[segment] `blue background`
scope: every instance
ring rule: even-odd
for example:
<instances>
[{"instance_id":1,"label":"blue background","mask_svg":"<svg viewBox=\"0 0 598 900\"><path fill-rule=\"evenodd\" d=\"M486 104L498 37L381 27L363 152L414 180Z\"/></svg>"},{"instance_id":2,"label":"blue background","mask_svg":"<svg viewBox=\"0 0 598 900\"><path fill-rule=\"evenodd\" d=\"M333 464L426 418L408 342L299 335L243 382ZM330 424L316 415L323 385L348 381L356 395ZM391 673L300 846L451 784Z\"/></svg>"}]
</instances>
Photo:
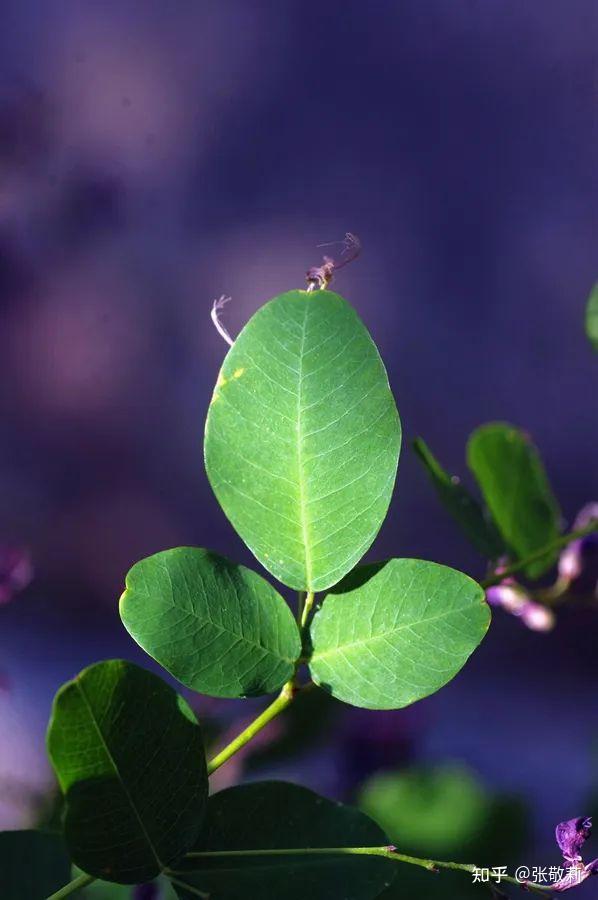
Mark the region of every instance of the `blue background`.
<instances>
[{"instance_id":1,"label":"blue background","mask_svg":"<svg viewBox=\"0 0 598 900\"><path fill-rule=\"evenodd\" d=\"M464 444L474 426L499 417L526 428L540 447L567 523L586 501L598 498L597 364L583 333L583 305L597 272L596 91L597 6L590 0L379 0L372 2L185 2L76 2L3 0L0 20L0 540L30 547L37 578L27 592L0 611L0 666L10 685L0 696L0 824L14 826L26 818L15 784L43 786L47 779L42 737L51 697L59 684L88 662L115 655L142 659L119 624L116 605L128 567L140 557L176 544L196 544L252 562L210 493L202 462L203 419L225 347L209 322L211 300L231 293L224 320L234 335L260 304L283 290L303 286L305 269L322 258L316 245L355 231L364 245L361 259L338 274L333 286L356 306L379 345L401 413L406 437L392 509L370 558L410 554L445 562L480 576L484 567L441 509L408 444L422 434L450 471L465 475ZM420 760L463 759L493 789L517 792L529 800L538 846L553 854L552 829L558 820L582 814L594 775L592 740L597 728L595 611L564 611L552 635L533 634L501 614L478 654L450 686L415 709L383 717L358 713L314 755L286 763L281 773L332 794L351 793L339 775L352 731L378 729L389 756L396 740ZM239 710L225 703L224 719Z\"/></svg>"}]
</instances>

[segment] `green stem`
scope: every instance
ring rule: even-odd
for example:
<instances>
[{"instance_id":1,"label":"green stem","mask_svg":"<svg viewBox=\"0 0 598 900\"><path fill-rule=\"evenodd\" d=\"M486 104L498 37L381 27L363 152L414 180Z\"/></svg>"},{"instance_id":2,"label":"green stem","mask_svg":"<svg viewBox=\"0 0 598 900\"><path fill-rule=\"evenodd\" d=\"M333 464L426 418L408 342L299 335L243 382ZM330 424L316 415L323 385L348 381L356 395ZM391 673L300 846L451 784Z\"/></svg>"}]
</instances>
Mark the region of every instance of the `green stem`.
<instances>
[{"instance_id":1,"label":"green stem","mask_svg":"<svg viewBox=\"0 0 598 900\"><path fill-rule=\"evenodd\" d=\"M303 614L304 606L305 604L306 592L302 591L298 591L298 603L296 620L300 627Z\"/></svg>"},{"instance_id":2,"label":"green stem","mask_svg":"<svg viewBox=\"0 0 598 900\"><path fill-rule=\"evenodd\" d=\"M191 852L186 855L186 859L208 859L271 856L277 857L281 856L348 855L354 856L358 855L383 857L395 861L417 866L436 873L439 869L457 870L472 874L480 869L476 865L421 858L415 857L397 852L394 847L383 846L381 847L356 847L274 849L211 851ZM492 875L490 869L490 875L497 883L504 882L525 888L531 892L545 895L550 891L550 887L527 882L523 883L513 877L505 875Z\"/></svg>"},{"instance_id":3,"label":"green stem","mask_svg":"<svg viewBox=\"0 0 598 900\"><path fill-rule=\"evenodd\" d=\"M549 543L543 547L529 555L525 558L517 561L504 568L500 573L496 574L481 582L481 587L485 589L494 585L498 584L506 578L526 567L531 563L541 558L552 551L563 548L572 542L593 533L598 532L598 520L593 520L582 528L570 532Z\"/></svg>"},{"instance_id":4,"label":"green stem","mask_svg":"<svg viewBox=\"0 0 598 900\"><path fill-rule=\"evenodd\" d=\"M169 878L173 885L183 888L186 892L198 897L203 898L203 900L209 900L209 894L201 891L193 886L190 885L186 882L181 881L175 877L170 873L170 872L166 872Z\"/></svg>"},{"instance_id":5,"label":"green stem","mask_svg":"<svg viewBox=\"0 0 598 900\"><path fill-rule=\"evenodd\" d=\"M556 605L565 598L571 585L571 579L563 577L558 577L554 584L530 592L533 599L548 606L552 605Z\"/></svg>"},{"instance_id":6,"label":"green stem","mask_svg":"<svg viewBox=\"0 0 598 900\"><path fill-rule=\"evenodd\" d=\"M212 774L216 770L248 743L252 740L255 735L284 710L289 706L298 690L292 679L284 685L279 696L259 716L208 763L208 774Z\"/></svg>"},{"instance_id":7,"label":"green stem","mask_svg":"<svg viewBox=\"0 0 598 900\"><path fill-rule=\"evenodd\" d=\"M314 604L315 594L313 591L308 591L306 595L303 605L300 621L300 625L302 632L304 632L308 624L310 614Z\"/></svg>"},{"instance_id":8,"label":"green stem","mask_svg":"<svg viewBox=\"0 0 598 900\"><path fill-rule=\"evenodd\" d=\"M208 762L208 774L211 774L253 739L255 735L277 716L288 707L298 692L308 688L309 684L302 688L297 684L297 670L305 658L303 654L296 662L294 675L283 687L278 697L245 729L218 754ZM315 597L314 591L309 591L304 596L303 592L299 592L298 622L302 638L302 645L304 645L310 617Z\"/></svg>"},{"instance_id":9,"label":"green stem","mask_svg":"<svg viewBox=\"0 0 598 900\"><path fill-rule=\"evenodd\" d=\"M61 900L81 889L96 881L96 878L90 875L82 874L50 896L46 900Z\"/></svg>"}]
</instances>

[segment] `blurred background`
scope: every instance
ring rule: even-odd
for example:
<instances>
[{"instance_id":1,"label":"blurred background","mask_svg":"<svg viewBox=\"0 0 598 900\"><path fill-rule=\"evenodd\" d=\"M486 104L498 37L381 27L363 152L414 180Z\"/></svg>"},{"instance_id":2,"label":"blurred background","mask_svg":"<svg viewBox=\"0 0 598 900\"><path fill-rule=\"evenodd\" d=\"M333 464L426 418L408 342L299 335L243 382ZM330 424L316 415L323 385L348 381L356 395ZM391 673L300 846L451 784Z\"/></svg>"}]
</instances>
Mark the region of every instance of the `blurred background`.
<instances>
[{"instance_id":1,"label":"blurred background","mask_svg":"<svg viewBox=\"0 0 598 900\"><path fill-rule=\"evenodd\" d=\"M322 260L318 244L354 231L364 244L361 259L339 273L332 286L355 305L382 351L403 420L405 439L393 505L370 557L417 556L447 563L480 577L485 568L442 509L409 444L422 434L448 469L467 478L463 447L472 428L497 417L525 427L539 446L568 524L585 502L598 499L597 365L583 332L584 301L598 273L596 95L598 10L593 0L375 0L371 3L292 0L147 0L3 0L0 21L0 539L4 553L22 553L20 592L0 608L0 827L13 829L34 820L51 785L43 734L56 687L92 661L119 655L151 666L121 627L116 606L128 568L141 557L180 544L204 546L257 566L224 518L208 485L202 462L203 421L225 346L210 323L211 300L224 293L233 295L223 317L233 337L262 302L282 291L304 286L304 270ZM221 770L220 782L265 775L294 779L334 797L361 801L387 824L401 849L469 856L492 828L497 866L509 855L528 865L559 863L552 831L558 820L589 813L598 776L597 610L565 608L551 634L536 634L497 611L491 633L464 671L443 691L405 711L383 714L341 708L321 697L279 724L252 756ZM193 698L217 739L251 714L251 704ZM425 897L440 884L423 872ZM292 728L299 739L298 751L288 753Z\"/></svg>"}]
</instances>

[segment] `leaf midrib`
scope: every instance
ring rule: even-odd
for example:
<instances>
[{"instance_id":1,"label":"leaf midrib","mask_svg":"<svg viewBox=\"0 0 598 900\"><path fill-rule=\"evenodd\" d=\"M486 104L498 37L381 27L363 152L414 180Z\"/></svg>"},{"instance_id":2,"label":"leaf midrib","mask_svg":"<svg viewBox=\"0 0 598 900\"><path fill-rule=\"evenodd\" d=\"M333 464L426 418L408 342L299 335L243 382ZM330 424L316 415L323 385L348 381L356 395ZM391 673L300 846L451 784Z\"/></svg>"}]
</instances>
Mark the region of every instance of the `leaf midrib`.
<instances>
[{"instance_id":1,"label":"leaf midrib","mask_svg":"<svg viewBox=\"0 0 598 900\"><path fill-rule=\"evenodd\" d=\"M96 718L92 707L86 695L82 685L80 679L76 679L75 683L80 694L88 711L89 716L122 789L140 827L143 836L160 869L163 870L164 866L159 856L156 848L146 828L141 816L123 779L98 722Z\"/></svg>"},{"instance_id":2,"label":"leaf midrib","mask_svg":"<svg viewBox=\"0 0 598 900\"><path fill-rule=\"evenodd\" d=\"M443 612L434 616L406 623L401 624L389 631L369 636L369 637L336 645L327 650L314 653L311 659L315 661L337 653L343 652L347 649L368 644L379 640L383 640L394 635L399 631L412 628L417 625L426 624L464 612L470 609L477 604L469 602L466 606Z\"/></svg>"},{"instance_id":3,"label":"leaf midrib","mask_svg":"<svg viewBox=\"0 0 598 900\"><path fill-rule=\"evenodd\" d=\"M308 315L310 303L306 301L299 352L298 369L297 408L296 412L297 420L297 452L299 516L304 549L305 566L307 589L311 591L313 582L311 553L304 480L303 455L302 391L303 377L303 362Z\"/></svg>"}]
</instances>

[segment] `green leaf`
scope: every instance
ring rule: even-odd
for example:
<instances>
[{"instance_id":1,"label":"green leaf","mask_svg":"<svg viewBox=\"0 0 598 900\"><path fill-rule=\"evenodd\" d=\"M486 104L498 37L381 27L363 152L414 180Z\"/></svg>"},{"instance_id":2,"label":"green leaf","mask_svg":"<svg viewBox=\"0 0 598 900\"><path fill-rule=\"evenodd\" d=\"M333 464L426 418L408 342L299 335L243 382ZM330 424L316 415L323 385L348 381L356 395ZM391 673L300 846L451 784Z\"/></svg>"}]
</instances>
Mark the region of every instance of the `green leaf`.
<instances>
[{"instance_id":1,"label":"green leaf","mask_svg":"<svg viewBox=\"0 0 598 900\"><path fill-rule=\"evenodd\" d=\"M128 884L150 881L194 844L205 812L207 793L207 774L201 730L189 706L175 691L155 675L126 662L115 660L94 664L61 688L55 699L48 734L48 751L61 787L66 796L65 837L74 863L86 872L105 880Z\"/></svg>"},{"instance_id":2,"label":"green leaf","mask_svg":"<svg viewBox=\"0 0 598 900\"><path fill-rule=\"evenodd\" d=\"M450 476L442 467L423 440L419 438L414 441L414 450L425 468L443 504L459 525L464 533L479 552L489 560L495 560L506 552L505 544L492 521L487 516L479 503L460 482L456 476Z\"/></svg>"},{"instance_id":3,"label":"green leaf","mask_svg":"<svg viewBox=\"0 0 598 900\"><path fill-rule=\"evenodd\" d=\"M280 581L297 590L324 590L337 582L356 564L373 542L388 509L397 468L401 434L400 423L383 364L372 339L354 311L339 295L328 291L288 291L265 305L248 322L226 357L216 386L206 424L205 454L208 477L225 514L260 562Z\"/></svg>"},{"instance_id":4,"label":"green leaf","mask_svg":"<svg viewBox=\"0 0 598 900\"><path fill-rule=\"evenodd\" d=\"M586 322L586 333L595 350L598 351L598 283L594 285L587 302L585 324Z\"/></svg>"},{"instance_id":5,"label":"green leaf","mask_svg":"<svg viewBox=\"0 0 598 900\"><path fill-rule=\"evenodd\" d=\"M187 687L210 696L227 697L253 696L276 691L292 676L295 662L302 652L298 628L289 607L276 590L257 574L206 550L183 547L159 553L136 564L127 575L126 590L120 600L120 613L126 628L143 649Z\"/></svg>"},{"instance_id":6,"label":"green leaf","mask_svg":"<svg viewBox=\"0 0 598 900\"><path fill-rule=\"evenodd\" d=\"M0 833L0 897L4 900L43 900L69 882L71 865L63 840L60 836L37 831L9 831Z\"/></svg>"},{"instance_id":7,"label":"green leaf","mask_svg":"<svg viewBox=\"0 0 598 900\"><path fill-rule=\"evenodd\" d=\"M560 533L560 514L558 504L553 494L537 449L522 431L506 423L493 423L477 428L470 437L467 450L468 463L478 482L502 536L517 559L523 559L557 539ZM557 550L528 565L524 571L531 578L538 578L555 562Z\"/></svg>"},{"instance_id":8,"label":"green leaf","mask_svg":"<svg viewBox=\"0 0 598 900\"><path fill-rule=\"evenodd\" d=\"M331 594L327 596L312 621L311 634L313 651L309 666L314 681L339 699L356 706L374 709L401 708L435 692L454 677L483 638L489 625L490 613L480 586L466 575L439 564L409 559L393 559L383 563L359 567Z\"/></svg>"},{"instance_id":9,"label":"green leaf","mask_svg":"<svg viewBox=\"0 0 598 900\"><path fill-rule=\"evenodd\" d=\"M359 810L326 799L302 787L284 782L262 782L229 789L210 797L206 825L195 850L202 852L216 851L369 846L384 846L389 843L381 829ZM386 859L374 857L306 854L297 856L207 857L187 862L198 870L192 874L176 875L182 885L175 885L182 899L193 900L199 891L209 894L211 900L247 900L258 897L262 900L330 900L337 897L346 900L369 900L376 897L394 878L396 864Z\"/></svg>"}]
</instances>

